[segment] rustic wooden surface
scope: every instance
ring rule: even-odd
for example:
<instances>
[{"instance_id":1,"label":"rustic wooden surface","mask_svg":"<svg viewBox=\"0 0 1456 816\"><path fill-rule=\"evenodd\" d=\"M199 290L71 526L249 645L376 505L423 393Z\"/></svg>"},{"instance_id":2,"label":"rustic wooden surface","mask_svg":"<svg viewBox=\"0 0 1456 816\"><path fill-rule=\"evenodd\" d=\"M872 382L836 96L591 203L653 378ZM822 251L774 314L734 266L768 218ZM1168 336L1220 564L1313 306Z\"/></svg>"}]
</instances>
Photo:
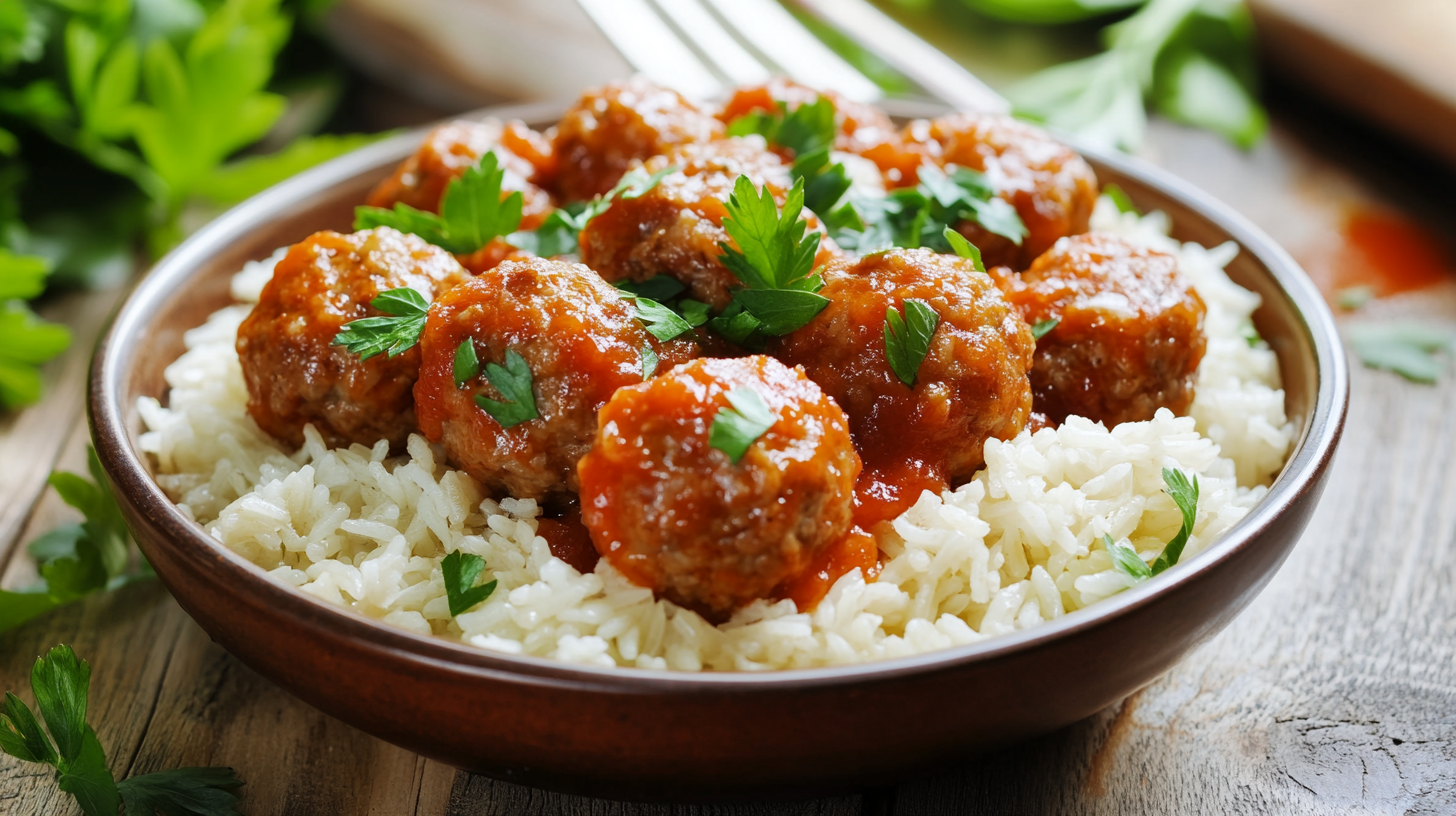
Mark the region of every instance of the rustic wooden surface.
<instances>
[{"instance_id":1,"label":"rustic wooden surface","mask_svg":"<svg viewBox=\"0 0 1456 816\"><path fill-rule=\"evenodd\" d=\"M1092 718L1051 735L991 755L961 760L897 787L814 801L730 806L643 806L558 795L462 773L385 744L306 707L216 647L155 584L134 585L52 613L0 637L0 689L22 690L34 657L56 643L69 643L93 665L91 717L118 777L180 765L229 764L246 780L241 806L249 814L625 814L1151 814L1196 813L1307 814L1456 813L1456 478L1456 371L1432 388L1356 367L1348 428L1327 493L1304 539L1266 591L1231 626L1146 689ZM1272 138L1252 154L1239 154L1212 137L1165 125L1156 125L1148 155L1239 207L1301 256L1317 260L1342 212L1370 204L1398 208L1451 239L1456 236L1456 203L1445 196L1453 180L1433 163L1363 133L1285 93L1275 100L1278 126ZM52 466L82 470L86 437L81 401L85 363L97 325L116 293L96 293L49 305L79 329L76 349L53 365L47 401L0 425L0 561L10 588L28 581L28 567L14 546L74 516L42 484ZM0 758L0 814L77 814L43 772ZM1455 283L1376 304L1364 311L1456 321Z\"/></svg>"}]
</instances>

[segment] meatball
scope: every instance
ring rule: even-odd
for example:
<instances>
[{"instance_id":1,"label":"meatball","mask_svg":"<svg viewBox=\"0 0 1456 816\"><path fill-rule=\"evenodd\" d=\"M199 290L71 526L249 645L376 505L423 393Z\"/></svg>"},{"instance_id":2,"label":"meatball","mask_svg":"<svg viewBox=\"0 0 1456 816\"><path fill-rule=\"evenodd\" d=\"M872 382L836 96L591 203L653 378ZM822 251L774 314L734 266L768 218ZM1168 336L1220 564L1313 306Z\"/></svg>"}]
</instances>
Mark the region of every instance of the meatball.
<instances>
[{"instance_id":1,"label":"meatball","mask_svg":"<svg viewBox=\"0 0 1456 816\"><path fill-rule=\"evenodd\" d=\"M1008 439L1019 433L1028 421L1032 400L1028 376L1035 346L1028 326L1002 296L988 276L976 271L970 261L921 249L896 249L850 261L833 262L820 271L825 284L820 293L832 302L805 327L774 341L768 350L789 365L800 365L846 412L866 467L857 490L857 520L865 526L896 516L914 502L925 488L937 492L952 482L967 479L984 465L983 448L988 438ZM888 362L885 336L887 308L903 312L906 299L920 300L935 311L939 320L911 387L901 380Z\"/></svg>"},{"instance_id":2,"label":"meatball","mask_svg":"<svg viewBox=\"0 0 1456 816\"><path fill-rule=\"evenodd\" d=\"M729 124L739 117L756 112L776 113L783 106L791 111L804 104L812 104L822 97L831 103L835 111L836 136L833 149L873 158L883 146L897 142L900 134L888 116L872 106L851 100L833 91L818 91L783 77L775 77L764 85L738 88L719 114L719 119Z\"/></svg>"},{"instance_id":3,"label":"meatball","mask_svg":"<svg viewBox=\"0 0 1456 816\"><path fill-rule=\"evenodd\" d=\"M698 359L644 384L620 389L602 409L595 444L579 465L582 514L598 552L630 580L715 621L725 620L733 611L801 575L852 529L853 486L860 468L845 415L805 374L762 355L732 359ZM728 393L745 388L759 396L774 422L736 462L711 443L711 429L720 411L730 407Z\"/></svg>"},{"instance_id":4,"label":"meatball","mask_svg":"<svg viewBox=\"0 0 1456 816\"><path fill-rule=\"evenodd\" d=\"M1206 347L1203 302L1180 271L1175 256L1135 246L1112 234L1091 233L1061 240L1020 276L1003 268L992 271L1007 298L1029 324L1054 320L1059 322L1038 341L1031 376L1035 409L1053 423L1060 423L1069 415L1078 415L1108 425L1151 419L1159 407L1183 415L1192 403L1197 369Z\"/></svg>"},{"instance_id":5,"label":"meatball","mask_svg":"<svg viewBox=\"0 0 1456 816\"><path fill-rule=\"evenodd\" d=\"M470 277L451 255L415 236L384 227L348 235L320 231L290 249L262 291L260 300L239 328L236 346L249 393L248 412L263 430L290 445L302 445L304 425L312 423L331 447L355 442L371 446L386 438L397 451L416 427L412 390L420 370L420 352L414 348L392 358L382 354L365 360L332 343L346 322L382 314L369 304L381 291L411 287L429 299Z\"/></svg>"},{"instance_id":6,"label":"meatball","mask_svg":"<svg viewBox=\"0 0 1456 816\"><path fill-rule=\"evenodd\" d=\"M584 227L579 238L581 260L609 281L628 280L642 281L666 273L688 286L689 295L718 309L727 306L739 281L719 259L723 252L719 244L731 241L722 223L737 177L746 175L757 187L767 187L782 206L791 183L789 169L776 154L768 151L759 137L725 139L708 143L687 145L646 161L644 171L655 172L668 167L677 167L648 192L633 199L618 199ZM832 257L832 244L826 240L821 244L822 261ZM819 229L817 219L807 209L802 212L811 229Z\"/></svg>"},{"instance_id":7,"label":"meatball","mask_svg":"<svg viewBox=\"0 0 1456 816\"><path fill-rule=\"evenodd\" d=\"M392 176L376 186L367 199L367 205L386 208L400 202L418 209L438 213L447 185L476 164L485 153L493 151L504 173L502 196L519 190L523 197L522 229L535 229L553 209L549 195L533 181L552 168L550 146L543 137L518 121L503 123L497 120L477 121L458 120L436 128L428 134L420 148L400 165Z\"/></svg>"},{"instance_id":8,"label":"meatball","mask_svg":"<svg viewBox=\"0 0 1456 816\"><path fill-rule=\"evenodd\" d=\"M480 481L489 490L522 498L559 499L577 488L576 465L596 434L596 412L618 388L643 382L645 348L660 356L659 372L697 355L692 340L657 341L636 317L632 304L584 265L537 258L524 261L507 261L437 298L430 309L420 343L422 362L415 397L421 430L430 441L442 444L448 459ZM539 417L506 427L476 402L476 396L500 402L515 401L491 384L485 374L487 364L506 365L508 351L520 356L531 373L529 387ZM457 352L464 343L471 344L481 372L457 388L454 371Z\"/></svg>"},{"instance_id":9,"label":"meatball","mask_svg":"<svg viewBox=\"0 0 1456 816\"><path fill-rule=\"evenodd\" d=\"M981 249L987 265L1005 265L1022 270L1061 238L1085 232L1099 192L1093 169L1074 151L1056 141L1043 130L1002 115L961 113L929 121L919 120L907 126L904 137L940 165L956 165L983 172L996 194L1014 206L1029 232L1019 247L1004 237L989 233L973 222L964 222L956 228Z\"/></svg>"},{"instance_id":10,"label":"meatball","mask_svg":"<svg viewBox=\"0 0 1456 816\"><path fill-rule=\"evenodd\" d=\"M722 123L672 90L656 86L644 78L636 77L588 92L562 117L552 146L558 163L554 189L564 201L585 200L610 191L634 162L665 153L675 146L714 139L722 135Z\"/></svg>"}]
</instances>

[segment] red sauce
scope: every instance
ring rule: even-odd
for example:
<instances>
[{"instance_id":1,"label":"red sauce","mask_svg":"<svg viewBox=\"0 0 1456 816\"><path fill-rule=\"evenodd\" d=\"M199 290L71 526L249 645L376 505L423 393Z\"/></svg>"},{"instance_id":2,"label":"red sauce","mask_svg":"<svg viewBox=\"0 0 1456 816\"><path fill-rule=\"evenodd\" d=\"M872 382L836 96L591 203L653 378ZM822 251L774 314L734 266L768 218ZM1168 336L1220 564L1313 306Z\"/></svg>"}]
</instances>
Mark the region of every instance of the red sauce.
<instances>
[{"instance_id":1,"label":"red sauce","mask_svg":"<svg viewBox=\"0 0 1456 816\"><path fill-rule=\"evenodd\" d=\"M896 400L879 404L878 409L862 422L855 435L856 446L864 465L856 482L854 522L861 527L869 530L877 523L895 518L914 504L925 489L938 494L949 486L945 451L937 449L933 433L922 433L909 437L898 429L917 427L925 429L933 420L922 415L912 401Z\"/></svg>"},{"instance_id":2,"label":"red sauce","mask_svg":"<svg viewBox=\"0 0 1456 816\"><path fill-rule=\"evenodd\" d=\"M575 509L556 519L543 518L538 520L537 534L546 539L552 554L584 574L593 572L599 559L599 554L592 543L589 532L582 522L580 512Z\"/></svg>"},{"instance_id":3,"label":"red sauce","mask_svg":"<svg viewBox=\"0 0 1456 816\"><path fill-rule=\"evenodd\" d=\"M1456 279L1449 255L1438 239L1424 228L1398 215L1386 212L1359 210L1347 215L1340 229L1338 238L1319 251L1307 253L1306 265L1312 277L1329 298L1351 287L1369 287L1377 297L1421 289Z\"/></svg>"},{"instance_id":4,"label":"red sauce","mask_svg":"<svg viewBox=\"0 0 1456 816\"><path fill-rule=\"evenodd\" d=\"M801 612L812 611L825 596L837 580L854 569L859 568L868 582L874 580L880 572L879 554L874 537L856 525L843 539L826 548L803 574L775 588L772 597L781 599L785 598L793 600Z\"/></svg>"}]
</instances>

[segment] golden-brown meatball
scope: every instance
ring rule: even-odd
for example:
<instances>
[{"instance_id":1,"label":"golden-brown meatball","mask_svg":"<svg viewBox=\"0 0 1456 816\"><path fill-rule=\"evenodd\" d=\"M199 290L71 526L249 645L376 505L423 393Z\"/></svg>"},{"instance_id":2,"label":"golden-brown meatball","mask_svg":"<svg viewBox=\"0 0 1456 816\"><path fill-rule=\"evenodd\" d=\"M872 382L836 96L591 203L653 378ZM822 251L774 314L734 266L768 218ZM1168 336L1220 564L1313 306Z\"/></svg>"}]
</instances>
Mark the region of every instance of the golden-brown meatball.
<instances>
[{"instance_id":1,"label":"golden-brown meatball","mask_svg":"<svg viewBox=\"0 0 1456 816\"><path fill-rule=\"evenodd\" d=\"M730 124L739 117L755 112L776 113L782 104L789 112L804 104L812 104L822 97L830 102L835 111L836 135L834 149L875 159L885 147L900 141L898 130L888 116L872 106L851 100L831 90L819 91L783 77L775 77L763 85L738 88L717 116L725 123Z\"/></svg>"},{"instance_id":2,"label":"golden-brown meatball","mask_svg":"<svg viewBox=\"0 0 1456 816\"><path fill-rule=\"evenodd\" d=\"M1014 207L1029 231L1019 248L1007 238L987 232L974 222L964 222L956 228L981 249L988 266L1005 265L1022 270L1062 237L1085 233L1099 192L1093 169L1075 152L1039 128L1002 115L959 113L929 121L918 120L907 125L904 139L924 152L927 158L941 165L955 165L983 172L996 194Z\"/></svg>"},{"instance_id":3,"label":"golden-brown meatball","mask_svg":"<svg viewBox=\"0 0 1456 816\"><path fill-rule=\"evenodd\" d=\"M504 173L502 196L519 190L523 197L522 229L535 229L553 209L550 197L534 180L550 172L553 165L549 142L517 120L505 123L496 120L478 121L457 120L436 128L427 135L421 147L398 167L393 175L374 188L365 202L371 206L389 208L398 202L437 214L447 185L476 164L485 153L493 151Z\"/></svg>"},{"instance_id":4,"label":"golden-brown meatball","mask_svg":"<svg viewBox=\"0 0 1456 816\"><path fill-rule=\"evenodd\" d=\"M635 316L634 306L584 265L544 259L505 262L436 299L429 312L420 344L422 360L415 396L421 430L429 440L442 444L449 460L472 475L489 490L522 498L558 498L576 489L576 464L596 434L596 412L618 388L643 382L644 348L651 348L660 357L659 372L696 355L696 346L690 339L659 343ZM539 417L506 427L476 403L476 396L503 402L511 399L490 383L484 373L488 364L506 365L508 351L520 355L529 370L534 404ZM457 352L464 343L470 343L482 371L457 388L453 369Z\"/></svg>"},{"instance_id":5,"label":"golden-brown meatball","mask_svg":"<svg viewBox=\"0 0 1456 816\"><path fill-rule=\"evenodd\" d=\"M1003 268L992 272L1008 299L1030 325L1056 319L1057 326L1038 340L1031 378L1035 409L1053 423L1060 423L1069 415L1079 415L1111 427L1123 422L1151 419L1158 408L1168 408L1178 414L1185 414L1193 400L1197 367L1205 351L1204 304L1180 271L1175 256L1135 246L1112 234L1091 233L1061 240L1020 276Z\"/></svg>"},{"instance_id":6,"label":"golden-brown meatball","mask_svg":"<svg viewBox=\"0 0 1456 816\"><path fill-rule=\"evenodd\" d=\"M640 76L587 92L561 119L552 145L558 163L554 188L564 202L585 200L610 191L635 161L646 160L680 145L711 140L720 136L724 127L717 119L672 90L657 86Z\"/></svg>"},{"instance_id":7,"label":"golden-brown meatball","mask_svg":"<svg viewBox=\"0 0 1456 816\"><path fill-rule=\"evenodd\" d=\"M820 293L832 301L810 324L771 343L769 351L790 365L799 365L847 412L865 467L857 492L857 520L864 526L895 516L912 504L924 489L939 491L952 482L969 478L984 464L983 451L987 438L1009 439L1023 430L1033 403L1027 375L1035 348L1029 327L1007 303L987 275L975 271L970 261L921 249L895 249L850 262L833 262L821 270L825 284ZM922 300L940 318L912 386L904 384L886 357L885 322L888 307L903 312L905 299Z\"/></svg>"},{"instance_id":8,"label":"golden-brown meatball","mask_svg":"<svg viewBox=\"0 0 1456 816\"><path fill-rule=\"evenodd\" d=\"M853 486L860 467L844 413L803 373L762 355L732 359L698 359L644 384L620 389L602 410L595 444L579 465L583 519L600 554L631 580L718 622L735 610L799 576L851 530ZM721 409L730 408L729 392L751 388L771 414L773 424L750 445L738 463L710 443L712 426Z\"/></svg>"},{"instance_id":9,"label":"golden-brown meatball","mask_svg":"<svg viewBox=\"0 0 1456 816\"><path fill-rule=\"evenodd\" d=\"M420 354L415 348L392 358L382 354L365 360L332 343L346 322L382 315L369 304L380 292L409 286L429 299L469 278L451 255L415 236L383 227L348 235L320 231L290 249L262 291L260 300L239 328L236 346L249 392L248 412L262 429L295 447L303 442L303 426L311 422L332 447L356 442L370 446L385 438L397 450L416 427L412 390L420 369Z\"/></svg>"},{"instance_id":10,"label":"golden-brown meatball","mask_svg":"<svg viewBox=\"0 0 1456 816\"><path fill-rule=\"evenodd\" d=\"M781 207L791 183L789 169L775 154L766 150L760 138L728 138L710 143L687 145L649 160L642 169L650 173L669 167L678 168L643 195L630 199L619 199L587 224L580 234L581 260L611 282L622 280L644 281L658 274L668 274L686 285L690 296L720 310L728 304L738 280L720 261L722 242L732 243L722 223L737 178L744 175L758 187L770 189ZM802 211L809 230L823 231L812 212ZM833 258L832 242L822 241L820 262Z\"/></svg>"}]
</instances>

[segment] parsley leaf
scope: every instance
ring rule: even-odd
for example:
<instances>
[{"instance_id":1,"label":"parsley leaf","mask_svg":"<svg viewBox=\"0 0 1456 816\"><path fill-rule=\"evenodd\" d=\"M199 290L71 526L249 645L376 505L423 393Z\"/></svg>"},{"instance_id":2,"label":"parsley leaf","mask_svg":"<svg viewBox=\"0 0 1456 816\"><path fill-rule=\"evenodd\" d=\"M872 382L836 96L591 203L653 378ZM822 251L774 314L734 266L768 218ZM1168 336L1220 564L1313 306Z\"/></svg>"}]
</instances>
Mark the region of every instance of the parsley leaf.
<instances>
[{"instance_id":1,"label":"parsley leaf","mask_svg":"<svg viewBox=\"0 0 1456 816\"><path fill-rule=\"evenodd\" d=\"M995 195L983 174L965 168L951 167L949 173L926 163L919 170L920 183L916 187L895 189L882 197L852 197L845 207L854 209L857 224L837 217L831 235L841 247L866 254L896 247L910 248L925 247L938 252L949 252L956 248L947 232L959 222L968 220L1019 245L1028 233L1015 208Z\"/></svg>"},{"instance_id":2,"label":"parsley leaf","mask_svg":"<svg viewBox=\"0 0 1456 816\"><path fill-rule=\"evenodd\" d=\"M643 346L640 352L642 363L643 380L651 379L655 374L660 364L660 359L650 346Z\"/></svg>"},{"instance_id":3,"label":"parsley leaf","mask_svg":"<svg viewBox=\"0 0 1456 816\"><path fill-rule=\"evenodd\" d=\"M50 268L48 261L34 256L23 256L0 250L0 407L13 408L34 403L41 397L42 383L39 367L67 349L71 342L71 332L64 326L44 321L17 299L32 298L41 293Z\"/></svg>"},{"instance_id":4,"label":"parsley leaf","mask_svg":"<svg viewBox=\"0 0 1456 816\"><path fill-rule=\"evenodd\" d=\"M467 338L457 348L453 361L452 373L457 388L463 387L465 383L479 375L480 371L480 364L471 339Z\"/></svg>"},{"instance_id":5,"label":"parsley leaf","mask_svg":"<svg viewBox=\"0 0 1456 816\"><path fill-rule=\"evenodd\" d=\"M510 233L505 239L511 245L542 257L576 254L579 250L579 235L588 222L603 212L618 198L630 200L639 197L652 189L664 178L679 168L670 166L649 175L640 167L628 172L611 191L588 202L572 202L552 212L536 230Z\"/></svg>"},{"instance_id":6,"label":"parsley leaf","mask_svg":"<svg viewBox=\"0 0 1456 816\"><path fill-rule=\"evenodd\" d=\"M1375 291L1374 287L1366 285L1343 288L1336 292L1337 304L1340 308L1349 311L1358 310L1375 298Z\"/></svg>"},{"instance_id":7,"label":"parsley leaf","mask_svg":"<svg viewBox=\"0 0 1456 816\"><path fill-rule=\"evenodd\" d=\"M1039 340L1056 328L1059 324L1059 319L1046 319L1038 322L1031 326L1031 332L1035 340Z\"/></svg>"},{"instance_id":8,"label":"parsley leaf","mask_svg":"<svg viewBox=\"0 0 1456 816\"><path fill-rule=\"evenodd\" d=\"M485 152L477 163L447 185L438 216L398 202L392 210L363 206L356 208L355 230L361 230L388 225L402 232L410 232L454 254L465 255L478 251L497 237L514 233L521 222L523 195L517 190L502 198L504 173L494 152Z\"/></svg>"},{"instance_id":9,"label":"parsley leaf","mask_svg":"<svg viewBox=\"0 0 1456 816\"><path fill-rule=\"evenodd\" d=\"M980 250L952 227L946 226L943 234L953 251L960 257L972 260L974 268L980 273L987 273Z\"/></svg>"},{"instance_id":10,"label":"parsley leaf","mask_svg":"<svg viewBox=\"0 0 1456 816\"><path fill-rule=\"evenodd\" d=\"M708 321L710 328L731 342L749 349L756 349L762 347L761 321L745 310L741 302L735 299L722 313Z\"/></svg>"},{"instance_id":11,"label":"parsley leaf","mask_svg":"<svg viewBox=\"0 0 1456 816\"><path fill-rule=\"evenodd\" d=\"M770 190L757 191L747 177L739 175L727 206L728 214L721 223L738 248L721 241L721 262L747 287L735 293L734 302L759 322L755 329L771 335L786 334L804 325L828 305L829 300L817 294L823 283L812 271L821 235L816 232L805 235L807 226L800 216L803 208L804 188L802 178L790 189L781 212Z\"/></svg>"},{"instance_id":12,"label":"parsley leaf","mask_svg":"<svg viewBox=\"0 0 1456 816\"><path fill-rule=\"evenodd\" d=\"M1152 574L1157 575L1177 563L1192 532L1196 520L1199 495L1199 484L1196 474L1190 482L1184 472L1166 467L1162 472L1168 493L1182 514L1182 524L1179 531L1167 545L1151 567Z\"/></svg>"},{"instance_id":13,"label":"parsley leaf","mask_svg":"<svg viewBox=\"0 0 1456 816\"><path fill-rule=\"evenodd\" d=\"M86 816L117 816L125 802L126 816L226 816L235 812L236 797L226 790L242 784L228 768L182 768L134 777L117 784L108 768L105 754L94 729L85 721L91 666L77 657L70 647L61 644L36 661L31 673L32 692L56 746L45 737L33 712L13 694L7 693L0 711L0 750L24 761L43 763L55 769L57 786L74 797Z\"/></svg>"},{"instance_id":14,"label":"parsley leaf","mask_svg":"<svg viewBox=\"0 0 1456 816\"><path fill-rule=\"evenodd\" d=\"M485 560L479 556L458 550L447 555L440 563L447 595L449 609L452 616L458 616L484 601L493 593L498 583L495 579L480 586L475 586L475 582L485 567Z\"/></svg>"},{"instance_id":15,"label":"parsley leaf","mask_svg":"<svg viewBox=\"0 0 1456 816\"><path fill-rule=\"evenodd\" d=\"M821 96L814 103L801 104L790 112L785 103L779 103L777 111L772 113L756 111L738 117L729 124L726 133L731 136L761 135L771 144L793 151L795 158L832 147L835 136L835 108L829 100Z\"/></svg>"},{"instance_id":16,"label":"parsley leaf","mask_svg":"<svg viewBox=\"0 0 1456 816\"><path fill-rule=\"evenodd\" d=\"M1359 323L1346 327L1346 337L1354 352L1365 366L1376 369L1388 370L1414 382L1429 384L1435 383L1446 366L1438 355L1448 354L1456 347L1456 333L1448 329L1415 322L1394 322L1390 323Z\"/></svg>"},{"instance_id":17,"label":"parsley leaf","mask_svg":"<svg viewBox=\"0 0 1456 816\"><path fill-rule=\"evenodd\" d=\"M660 341L666 342L674 339L681 335L692 331L693 327L678 313L656 301L645 297L628 297L634 307L637 317L644 325L648 332Z\"/></svg>"},{"instance_id":18,"label":"parsley leaf","mask_svg":"<svg viewBox=\"0 0 1456 816\"><path fill-rule=\"evenodd\" d=\"M532 388L532 373L523 358L513 350L507 350L505 356L505 367L490 362L485 368L487 380L507 399L499 402L477 394L474 401L505 429L539 417Z\"/></svg>"},{"instance_id":19,"label":"parsley leaf","mask_svg":"<svg viewBox=\"0 0 1456 816\"><path fill-rule=\"evenodd\" d=\"M239 798L230 790L243 785L232 769L221 767L185 767L141 775L124 780L117 785L127 816L139 816L143 814L154 816L236 816L236 804Z\"/></svg>"},{"instance_id":20,"label":"parsley leaf","mask_svg":"<svg viewBox=\"0 0 1456 816\"><path fill-rule=\"evenodd\" d=\"M411 288L403 287L382 292L371 301L370 306L387 315L357 319L346 323L332 341L332 345L341 345L364 361L385 352L392 358L407 351L415 345L424 329L429 303L419 292Z\"/></svg>"},{"instance_id":21,"label":"parsley leaf","mask_svg":"<svg viewBox=\"0 0 1456 816\"><path fill-rule=\"evenodd\" d=\"M734 464L738 463L752 444L775 424L776 418L757 392L747 386L739 386L725 395L732 407L722 407L717 413L710 428L709 445L724 452Z\"/></svg>"},{"instance_id":22,"label":"parsley leaf","mask_svg":"<svg viewBox=\"0 0 1456 816\"><path fill-rule=\"evenodd\" d=\"M1144 580L1152 576L1153 572L1133 548L1125 544L1114 542L1110 535L1104 535L1103 539L1105 548L1111 557L1116 568L1125 574L1139 581Z\"/></svg>"},{"instance_id":23,"label":"parsley leaf","mask_svg":"<svg viewBox=\"0 0 1456 816\"><path fill-rule=\"evenodd\" d=\"M1111 200L1120 213L1127 213L1140 214L1130 197L1120 186L1114 183L1109 183L1103 186L1101 194Z\"/></svg>"},{"instance_id":24,"label":"parsley leaf","mask_svg":"<svg viewBox=\"0 0 1456 816\"><path fill-rule=\"evenodd\" d=\"M919 368L928 352L933 334L939 324L939 316L928 304L920 300L908 299L903 301L904 317L892 307L887 307L884 325L885 351L887 361L900 380L910 387L914 386Z\"/></svg>"}]
</instances>

